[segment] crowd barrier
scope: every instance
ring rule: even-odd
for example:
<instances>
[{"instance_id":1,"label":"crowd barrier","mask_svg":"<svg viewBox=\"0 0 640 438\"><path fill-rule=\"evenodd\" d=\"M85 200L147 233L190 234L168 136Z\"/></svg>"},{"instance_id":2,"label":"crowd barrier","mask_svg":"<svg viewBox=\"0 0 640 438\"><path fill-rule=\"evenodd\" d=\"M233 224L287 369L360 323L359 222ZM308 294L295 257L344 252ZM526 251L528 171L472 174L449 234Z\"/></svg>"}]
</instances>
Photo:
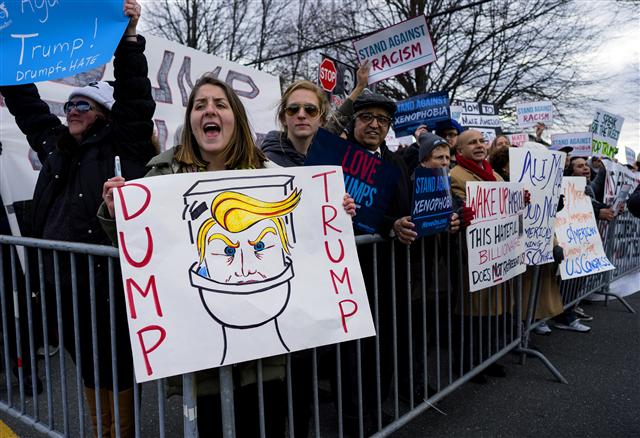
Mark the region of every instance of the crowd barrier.
<instances>
[{"instance_id":1,"label":"crowd barrier","mask_svg":"<svg viewBox=\"0 0 640 438\"><path fill-rule=\"evenodd\" d=\"M567 381L541 353L528 348L528 336L537 323L532 319L538 296L537 267L527 268L534 274L528 298L523 304L523 274L483 292L467 293L464 242L460 235L443 234L418 240L411 248L373 236L357 236L358 250L378 336L286 355L282 379L266 382L263 361L256 361L255 395L256 418L248 418L239 403L237 369L232 365L219 368L219 401L215 408L198 406L198 373L184 374L178 395L169 396L176 384L165 379L138 385L133 382L134 410L133 431L136 437L161 436L198 436L198 420L216 419L220 426L220 436L233 437L243 423L255 421L259 436L269 436L274 392L282 391L282 409L276 410L283 418L284 436L386 436L402 427L460 386L492 369L494 363L509 353L530 353L543 361L560 381ZM97 347L99 331L100 297L96 297L96 268L107 263L109 336L112 381L108 388L115 393L127 382L118 382L118 350L115 340L129 336L117 328L114 289L118 252L109 247L6 236L0 236L0 290L2 321L2 363L4 383L0 389L0 410L50 437L95 435L83 391L83 366L93 370L96 386L103 387L100 357L108 353ZM606 253L618 270L561 283L565 309L594 292L610 294L608 286L612 280L640 269L640 220L625 213L601 228ZM79 298L89 293L92 350L90 363L83 363L82 344L74 334L80 329ZM89 290L78 290L78 273L88 273ZM37 354L41 345L62 346L56 354ZM116 424L121 424L118 402L111 406ZM71 317L61 310L71 294ZM74 345L76 362L63 346ZM47 283L45 272L53 272L53 284ZM96 396L96 412L106 409ZM61 276L70 272L70 288ZM118 426L113 436L121 436ZM42 393L37 387L42 379Z\"/></svg>"}]
</instances>

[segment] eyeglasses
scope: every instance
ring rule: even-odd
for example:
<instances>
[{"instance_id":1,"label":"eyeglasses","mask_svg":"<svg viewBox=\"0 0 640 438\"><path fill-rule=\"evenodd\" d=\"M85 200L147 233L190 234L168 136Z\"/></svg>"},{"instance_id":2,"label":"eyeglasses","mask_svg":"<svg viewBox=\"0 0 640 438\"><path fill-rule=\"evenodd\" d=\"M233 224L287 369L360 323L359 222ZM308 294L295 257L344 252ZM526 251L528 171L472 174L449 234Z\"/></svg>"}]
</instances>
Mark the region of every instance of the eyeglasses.
<instances>
[{"instance_id":1,"label":"eyeglasses","mask_svg":"<svg viewBox=\"0 0 640 438\"><path fill-rule=\"evenodd\" d=\"M443 135L444 138L448 140L449 139L454 138L458 136L458 134L457 132L453 132L451 133L447 133Z\"/></svg>"},{"instance_id":2,"label":"eyeglasses","mask_svg":"<svg viewBox=\"0 0 640 438\"><path fill-rule=\"evenodd\" d=\"M85 113L95 108L88 102L83 100L80 100L75 102L69 101L66 102L63 107L65 114L69 114L74 108L81 113Z\"/></svg>"},{"instance_id":3,"label":"eyeglasses","mask_svg":"<svg viewBox=\"0 0 640 438\"><path fill-rule=\"evenodd\" d=\"M301 107L307 115L313 118L317 117L320 111L318 107L312 104L306 104L302 105L298 104L291 104L285 108L285 111L288 116L295 116L300 111Z\"/></svg>"},{"instance_id":4,"label":"eyeglasses","mask_svg":"<svg viewBox=\"0 0 640 438\"><path fill-rule=\"evenodd\" d=\"M383 115L376 115L369 113L361 113L356 116L365 123L368 124L372 122L374 118L381 127L388 127L393 119Z\"/></svg>"}]
</instances>

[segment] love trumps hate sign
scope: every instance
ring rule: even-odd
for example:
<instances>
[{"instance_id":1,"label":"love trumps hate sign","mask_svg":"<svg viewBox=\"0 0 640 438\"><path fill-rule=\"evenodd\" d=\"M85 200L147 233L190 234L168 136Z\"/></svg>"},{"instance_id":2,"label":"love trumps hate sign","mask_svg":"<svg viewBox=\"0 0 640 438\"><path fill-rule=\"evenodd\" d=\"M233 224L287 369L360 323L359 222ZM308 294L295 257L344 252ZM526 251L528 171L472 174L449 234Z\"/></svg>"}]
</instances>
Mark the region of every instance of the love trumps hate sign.
<instances>
[{"instance_id":1,"label":"love trumps hate sign","mask_svg":"<svg viewBox=\"0 0 640 438\"><path fill-rule=\"evenodd\" d=\"M2 64L0 71L0 85L14 85L46 81L71 76L100 66L110 61L125 29L128 19L122 12L123 0L102 0L98 2L82 2L66 0L0 0L0 57Z\"/></svg>"},{"instance_id":2,"label":"love trumps hate sign","mask_svg":"<svg viewBox=\"0 0 640 438\"><path fill-rule=\"evenodd\" d=\"M344 187L342 171L338 166L310 167L179 174L133 180L114 192L120 256L136 378L140 382L374 335L375 331L357 254L351 219L342 206Z\"/></svg>"},{"instance_id":3,"label":"love trumps hate sign","mask_svg":"<svg viewBox=\"0 0 640 438\"><path fill-rule=\"evenodd\" d=\"M524 200L524 189L523 184L503 182L486 182L468 181L466 185L466 193L467 205L476 210L476 215L470 226L466 230L469 284L471 292L481 290L504 282L526 270L523 239L522 216L525 207Z\"/></svg>"}]
</instances>

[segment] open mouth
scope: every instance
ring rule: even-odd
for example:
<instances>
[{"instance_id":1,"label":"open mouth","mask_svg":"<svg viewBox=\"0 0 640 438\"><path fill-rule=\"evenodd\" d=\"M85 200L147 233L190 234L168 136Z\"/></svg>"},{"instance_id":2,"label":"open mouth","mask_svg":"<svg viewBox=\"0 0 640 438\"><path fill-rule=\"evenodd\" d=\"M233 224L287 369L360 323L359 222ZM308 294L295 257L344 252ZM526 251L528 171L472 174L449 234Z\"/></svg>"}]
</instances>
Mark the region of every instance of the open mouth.
<instances>
[{"instance_id":1,"label":"open mouth","mask_svg":"<svg viewBox=\"0 0 640 438\"><path fill-rule=\"evenodd\" d=\"M203 125L203 130L207 138L212 138L216 136L220 133L220 126L217 124L212 122L208 122Z\"/></svg>"}]
</instances>

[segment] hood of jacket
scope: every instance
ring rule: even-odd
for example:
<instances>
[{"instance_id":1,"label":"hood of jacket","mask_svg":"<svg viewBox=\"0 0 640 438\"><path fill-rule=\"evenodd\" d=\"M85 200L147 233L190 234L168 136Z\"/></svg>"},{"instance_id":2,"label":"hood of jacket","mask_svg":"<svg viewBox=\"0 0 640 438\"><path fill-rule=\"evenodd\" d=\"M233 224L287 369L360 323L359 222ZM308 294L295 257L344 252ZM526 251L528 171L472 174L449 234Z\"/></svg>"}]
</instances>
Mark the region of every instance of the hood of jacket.
<instances>
[{"instance_id":1,"label":"hood of jacket","mask_svg":"<svg viewBox=\"0 0 640 438\"><path fill-rule=\"evenodd\" d=\"M265 137L260 147L269 160L283 167L302 166L306 158L306 156L297 151L284 132L280 131L270 131Z\"/></svg>"}]
</instances>

